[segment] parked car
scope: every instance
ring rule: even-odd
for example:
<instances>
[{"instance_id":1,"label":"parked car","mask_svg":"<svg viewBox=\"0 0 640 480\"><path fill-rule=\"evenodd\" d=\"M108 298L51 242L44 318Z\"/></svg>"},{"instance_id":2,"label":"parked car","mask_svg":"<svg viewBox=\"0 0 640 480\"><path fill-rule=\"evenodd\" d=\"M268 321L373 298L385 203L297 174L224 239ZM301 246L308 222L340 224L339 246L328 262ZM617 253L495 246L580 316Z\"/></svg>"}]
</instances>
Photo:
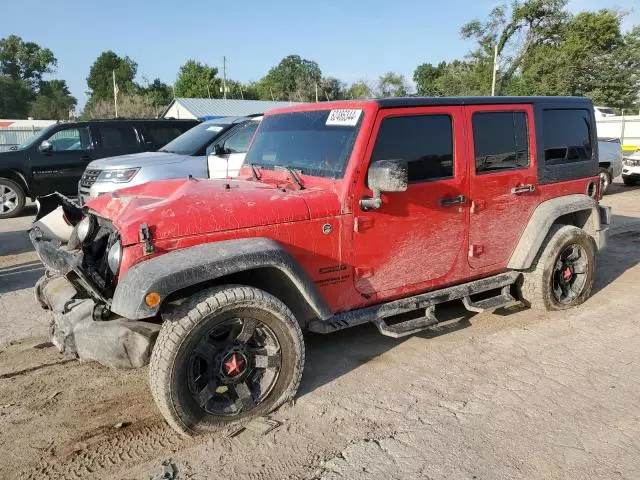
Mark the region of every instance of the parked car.
<instances>
[{"instance_id":1,"label":"parked car","mask_svg":"<svg viewBox=\"0 0 640 480\"><path fill-rule=\"evenodd\" d=\"M48 272L36 285L37 299L52 313L51 340L64 352L113 367L134 368L150 363L149 374L152 396L170 426L187 435L215 431L265 414L293 398L300 383L305 359L304 331L327 334L371 321L383 335L402 338L438 324L436 305L459 299L470 312L488 311L517 301L539 310L574 309L589 297L594 283L596 252L606 245L611 211L598 203L598 164L593 107L588 99L573 97L479 97L475 98L401 98L304 104L268 112L257 130L238 178L219 180L176 179L149 183L97 198L66 216L78 219L68 248L60 248L34 226L29 235Z\"/></svg>"},{"instance_id":2,"label":"parked car","mask_svg":"<svg viewBox=\"0 0 640 480\"><path fill-rule=\"evenodd\" d=\"M222 178L237 174L251 139L260 121L260 115L250 117L226 117L204 122L194 127L161 148L156 152L146 152L100 159L89 164L78 185L78 196L82 204L102 194L155 180L192 177L199 178Z\"/></svg>"},{"instance_id":3,"label":"parked car","mask_svg":"<svg viewBox=\"0 0 640 480\"><path fill-rule=\"evenodd\" d=\"M616 116L615 110L613 108L607 107L598 106L594 106L594 109L595 117L599 119L602 118L612 117Z\"/></svg>"},{"instance_id":4,"label":"parked car","mask_svg":"<svg viewBox=\"0 0 640 480\"><path fill-rule=\"evenodd\" d=\"M625 185L629 186L633 186L637 185L640 180L640 150L635 151L637 152L625 156L623 162L622 178Z\"/></svg>"},{"instance_id":5,"label":"parked car","mask_svg":"<svg viewBox=\"0 0 640 480\"><path fill-rule=\"evenodd\" d=\"M620 139L616 138L612 139L598 139L599 158L600 194L604 195L607 191L613 179L618 177L622 172L623 168L622 161L623 157Z\"/></svg>"},{"instance_id":6,"label":"parked car","mask_svg":"<svg viewBox=\"0 0 640 480\"><path fill-rule=\"evenodd\" d=\"M32 199L57 191L66 195L76 195L78 182L88 163L94 159L130 153L156 150L198 123L194 120L147 119L148 120L99 120L95 121L58 123L42 130L14 150L7 152L0 152L0 219L12 217L20 214L28 197Z\"/></svg>"}]
</instances>

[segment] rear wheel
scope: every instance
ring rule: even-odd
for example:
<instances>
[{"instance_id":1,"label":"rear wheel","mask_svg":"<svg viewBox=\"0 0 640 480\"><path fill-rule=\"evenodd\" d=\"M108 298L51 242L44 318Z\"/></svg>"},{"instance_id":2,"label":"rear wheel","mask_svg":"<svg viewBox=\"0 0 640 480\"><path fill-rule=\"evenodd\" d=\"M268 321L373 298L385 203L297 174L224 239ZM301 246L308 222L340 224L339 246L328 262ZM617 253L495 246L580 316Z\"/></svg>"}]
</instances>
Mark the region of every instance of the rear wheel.
<instances>
[{"instance_id":1,"label":"rear wheel","mask_svg":"<svg viewBox=\"0 0 640 480\"><path fill-rule=\"evenodd\" d=\"M0 219L7 218L11 218L17 216L23 210L26 200L24 191L20 185L13 181L5 178L0 178Z\"/></svg>"},{"instance_id":2,"label":"rear wheel","mask_svg":"<svg viewBox=\"0 0 640 480\"><path fill-rule=\"evenodd\" d=\"M611 176L609 169L605 168L599 168L600 190L600 197L602 198L606 193L612 181Z\"/></svg>"},{"instance_id":3,"label":"rear wheel","mask_svg":"<svg viewBox=\"0 0 640 480\"><path fill-rule=\"evenodd\" d=\"M149 376L153 396L161 412L172 427L181 433L189 435L216 431L268 413L294 397L299 385L304 363L304 347L301 330L291 311L278 299L259 289L240 286L226 286L210 290L194 297L187 302L184 316L178 320L165 322L159 335L151 357Z\"/></svg>"},{"instance_id":4,"label":"rear wheel","mask_svg":"<svg viewBox=\"0 0 640 480\"><path fill-rule=\"evenodd\" d=\"M637 180L636 180L632 178L623 176L623 181L626 186L634 186L637 184Z\"/></svg>"},{"instance_id":5,"label":"rear wheel","mask_svg":"<svg viewBox=\"0 0 640 480\"><path fill-rule=\"evenodd\" d=\"M521 298L534 309L543 310L561 310L571 308L581 304L590 296L593 284L595 265L595 248L591 237L582 230L574 226L556 225L551 229L531 270L524 273L522 283L520 288Z\"/></svg>"}]
</instances>

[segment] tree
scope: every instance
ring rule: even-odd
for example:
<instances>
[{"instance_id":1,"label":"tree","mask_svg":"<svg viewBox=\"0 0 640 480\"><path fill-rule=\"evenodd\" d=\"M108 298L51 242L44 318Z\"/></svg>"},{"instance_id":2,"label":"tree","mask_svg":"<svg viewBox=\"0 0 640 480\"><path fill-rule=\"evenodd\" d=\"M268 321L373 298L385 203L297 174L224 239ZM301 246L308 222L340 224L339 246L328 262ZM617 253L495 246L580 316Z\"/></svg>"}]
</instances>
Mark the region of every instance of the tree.
<instances>
[{"instance_id":1,"label":"tree","mask_svg":"<svg viewBox=\"0 0 640 480\"><path fill-rule=\"evenodd\" d=\"M59 120L68 119L70 110L75 107L77 103L76 99L72 96L64 80L53 80L49 81L42 81L40 85L38 94L30 106L30 116L34 118L50 120Z\"/></svg>"},{"instance_id":2,"label":"tree","mask_svg":"<svg viewBox=\"0 0 640 480\"><path fill-rule=\"evenodd\" d=\"M562 26L569 15L564 9L568 0L528 0L522 1L514 0L509 11L506 6L499 6L494 8L485 22L474 20L463 26L461 30L461 36L465 39L475 39L479 45L470 55L470 60L475 60L486 63L493 62L494 48L497 47L500 74L496 90L498 94L507 87L509 82L521 66L530 50L535 45L552 42L558 37ZM493 74L490 69L489 75Z\"/></svg>"},{"instance_id":3,"label":"tree","mask_svg":"<svg viewBox=\"0 0 640 480\"><path fill-rule=\"evenodd\" d=\"M173 90L170 86L163 82L157 77L151 84L145 79L146 86L141 86L138 93L148 98L151 104L157 107L167 107L173 98Z\"/></svg>"},{"instance_id":4,"label":"tree","mask_svg":"<svg viewBox=\"0 0 640 480\"><path fill-rule=\"evenodd\" d=\"M320 84L322 77L321 71L318 65L315 61L304 59L297 55L289 55L282 60L277 66L270 69L266 76L259 81L260 98L267 99L291 101L314 101L316 86Z\"/></svg>"},{"instance_id":5,"label":"tree","mask_svg":"<svg viewBox=\"0 0 640 480\"><path fill-rule=\"evenodd\" d=\"M382 97L394 97L407 96L409 91L409 87L405 78L403 75L396 74L393 72L388 72L378 78L377 96Z\"/></svg>"},{"instance_id":6,"label":"tree","mask_svg":"<svg viewBox=\"0 0 640 480\"><path fill-rule=\"evenodd\" d=\"M90 93L89 105L93 104L101 100L113 99L114 94L113 85L113 72L115 72L115 77L117 85L121 94L135 94L138 88L134 81L137 71L137 64L127 56L121 57L109 50L102 53L91 66L87 82Z\"/></svg>"},{"instance_id":7,"label":"tree","mask_svg":"<svg viewBox=\"0 0 640 480\"><path fill-rule=\"evenodd\" d=\"M118 116L124 118L154 118L163 112L164 107L153 105L149 96L138 94L124 94L118 96ZM103 99L86 106L81 117L86 120L95 119L114 118L114 104L112 99Z\"/></svg>"},{"instance_id":8,"label":"tree","mask_svg":"<svg viewBox=\"0 0 640 480\"><path fill-rule=\"evenodd\" d=\"M207 64L203 64L194 60L189 60L181 66L178 75L174 88L176 97L199 98L219 98L222 96L220 79L216 77L218 72L217 68L208 66Z\"/></svg>"},{"instance_id":9,"label":"tree","mask_svg":"<svg viewBox=\"0 0 640 480\"><path fill-rule=\"evenodd\" d=\"M42 48L38 44L31 42L25 42L19 37L14 34L0 40L0 75L5 75L16 81L24 82L28 86L35 92L44 74L53 72L57 64L57 60L54 56L52 51L47 48Z\"/></svg>"},{"instance_id":10,"label":"tree","mask_svg":"<svg viewBox=\"0 0 640 480\"><path fill-rule=\"evenodd\" d=\"M346 95L346 84L343 82L333 77L323 77L318 85L318 100L323 101L327 100L328 101L338 100L347 98Z\"/></svg>"},{"instance_id":11,"label":"tree","mask_svg":"<svg viewBox=\"0 0 640 480\"><path fill-rule=\"evenodd\" d=\"M417 67L414 72L413 79L416 84L418 94L425 96L442 96L442 92L437 84L437 80L444 74L447 67L447 62L442 62L435 66L429 63L425 63Z\"/></svg>"},{"instance_id":12,"label":"tree","mask_svg":"<svg viewBox=\"0 0 640 480\"><path fill-rule=\"evenodd\" d=\"M373 89L367 80L363 79L353 83L349 88L346 93L346 98L351 99L358 99L373 98L375 95Z\"/></svg>"},{"instance_id":13,"label":"tree","mask_svg":"<svg viewBox=\"0 0 640 480\"><path fill-rule=\"evenodd\" d=\"M0 118L6 118L15 119L26 118L28 113L29 103L32 97L33 93L27 82L16 80L6 75L0 75Z\"/></svg>"}]
</instances>

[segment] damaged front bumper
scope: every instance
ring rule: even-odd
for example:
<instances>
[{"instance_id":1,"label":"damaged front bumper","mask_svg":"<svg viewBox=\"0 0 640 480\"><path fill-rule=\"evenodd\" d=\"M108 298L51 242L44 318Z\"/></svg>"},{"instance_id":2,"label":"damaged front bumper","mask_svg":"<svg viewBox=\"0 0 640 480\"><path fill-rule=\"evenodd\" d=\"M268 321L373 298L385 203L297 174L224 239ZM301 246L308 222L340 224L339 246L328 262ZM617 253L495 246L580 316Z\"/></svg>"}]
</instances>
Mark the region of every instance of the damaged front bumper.
<instances>
[{"instance_id":1,"label":"damaged front bumper","mask_svg":"<svg viewBox=\"0 0 640 480\"><path fill-rule=\"evenodd\" d=\"M50 333L52 341L59 351L84 360L92 360L113 368L138 368L148 364L151 352L160 328L159 324L116 317L102 322L103 305L90 298L86 298L66 277L59 275L41 277L35 288L36 297L41 306L51 312Z\"/></svg>"},{"instance_id":2,"label":"damaged front bumper","mask_svg":"<svg viewBox=\"0 0 640 480\"><path fill-rule=\"evenodd\" d=\"M46 268L46 274L37 283L35 289L36 299L43 308L51 312L50 333L52 341L60 351L84 360L92 360L113 368L137 368L148 364L151 352L160 328L159 324L141 321L135 321L113 315L109 310L110 301L82 267L82 249L68 250L36 221L29 232L30 239L36 251ZM58 208L53 201L48 203L49 213ZM42 217L39 212L38 219Z\"/></svg>"}]
</instances>

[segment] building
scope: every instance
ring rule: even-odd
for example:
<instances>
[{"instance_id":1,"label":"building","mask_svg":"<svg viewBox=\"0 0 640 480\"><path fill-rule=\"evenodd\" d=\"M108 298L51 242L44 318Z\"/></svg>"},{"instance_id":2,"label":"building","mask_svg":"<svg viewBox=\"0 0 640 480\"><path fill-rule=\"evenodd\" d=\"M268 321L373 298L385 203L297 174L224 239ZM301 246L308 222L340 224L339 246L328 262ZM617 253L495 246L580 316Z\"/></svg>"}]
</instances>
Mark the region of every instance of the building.
<instances>
[{"instance_id":1,"label":"building","mask_svg":"<svg viewBox=\"0 0 640 480\"><path fill-rule=\"evenodd\" d=\"M0 152L9 150L25 142L38 131L50 125L57 123L57 121L45 120L35 120L31 119L23 120L0 119Z\"/></svg>"},{"instance_id":2,"label":"building","mask_svg":"<svg viewBox=\"0 0 640 480\"><path fill-rule=\"evenodd\" d=\"M175 98L166 109L162 116L164 118L189 119L197 119L228 116L243 116L262 113L272 109L296 104L297 102L260 101L256 100L190 98L189 98Z\"/></svg>"}]
</instances>

